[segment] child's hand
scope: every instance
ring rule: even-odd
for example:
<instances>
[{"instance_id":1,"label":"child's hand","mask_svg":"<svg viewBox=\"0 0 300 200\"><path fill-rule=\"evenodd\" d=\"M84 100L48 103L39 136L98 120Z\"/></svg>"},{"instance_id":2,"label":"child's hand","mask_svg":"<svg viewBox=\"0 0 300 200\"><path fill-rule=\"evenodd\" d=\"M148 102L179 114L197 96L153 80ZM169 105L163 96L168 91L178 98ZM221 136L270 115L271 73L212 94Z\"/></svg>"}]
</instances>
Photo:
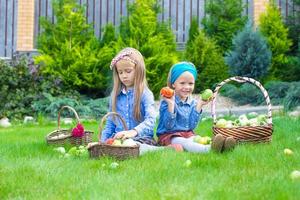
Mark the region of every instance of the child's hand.
<instances>
[{"instance_id":1,"label":"child's hand","mask_svg":"<svg viewBox=\"0 0 300 200\"><path fill-rule=\"evenodd\" d=\"M170 113L174 113L175 101L175 96L174 94L171 98L167 98L163 96L161 96L162 99L167 102L168 106L168 110Z\"/></svg>"},{"instance_id":2,"label":"child's hand","mask_svg":"<svg viewBox=\"0 0 300 200\"><path fill-rule=\"evenodd\" d=\"M197 102L197 108L196 108L198 112L200 112L203 106L206 105L211 102L213 98L211 98L206 101L205 101L200 98L199 98Z\"/></svg>"},{"instance_id":3,"label":"child's hand","mask_svg":"<svg viewBox=\"0 0 300 200\"><path fill-rule=\"evenodd\" d=\"M132 129L134 130L122 131L115 134L114 139L120 139L125 140L125 139L134 137L138 134L136 130Z\"/></svg>"}]
</instances>

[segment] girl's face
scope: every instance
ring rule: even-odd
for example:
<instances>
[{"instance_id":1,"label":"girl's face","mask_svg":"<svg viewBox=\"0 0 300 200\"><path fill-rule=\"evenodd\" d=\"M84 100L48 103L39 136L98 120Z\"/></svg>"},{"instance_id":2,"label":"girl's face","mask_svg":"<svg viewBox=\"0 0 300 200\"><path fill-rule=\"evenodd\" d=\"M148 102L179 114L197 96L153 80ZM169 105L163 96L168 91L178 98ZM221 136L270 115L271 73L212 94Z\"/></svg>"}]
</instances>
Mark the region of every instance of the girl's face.
<instances>
[{"instance_id":1,"label":"girl's face","mask_svg":"<svg viewBox=\"0 0 300 200\"><path fill-rule=\"evenodd\" d=\"M120 80L122 83L126 88L127 89L134 86L135 70L135 64L127 60L120 60L116 65L116 69Z\"/></svg>"},{"instance_id":2,"label":"girl's face","mask_svg":"<svg viewBox=\"0 0 300 200\"><path fill-rule=\"evenodd\" d=\"M192 93L194 89L195 80L193 74L187 71L183 73L178 77L178 79L171 85L173 86L175 90L175 94L182 100L185 101Z\"/></svg>"}]
</instances>

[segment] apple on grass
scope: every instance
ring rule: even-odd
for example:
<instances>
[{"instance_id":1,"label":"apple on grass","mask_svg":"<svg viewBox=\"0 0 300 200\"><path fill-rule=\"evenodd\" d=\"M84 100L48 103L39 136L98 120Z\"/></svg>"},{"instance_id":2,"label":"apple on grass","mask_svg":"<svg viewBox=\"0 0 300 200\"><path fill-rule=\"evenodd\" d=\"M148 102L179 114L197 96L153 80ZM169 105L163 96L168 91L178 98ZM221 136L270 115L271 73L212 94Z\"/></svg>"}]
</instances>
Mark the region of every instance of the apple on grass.
<instances>
[{"instance_id":1,"label":"apple on grass","mask_svg":"<svg viewBox=\"0 0 300 200\"><path fill-rule=\"evenodd\" d=\"M184 167L190 167L192 163L192 161L190 160L186 160L184 164Z\"/></svg>"},{"instance_id":2,"label":"apple on grass","mask_svg":"<svg viewBox=\"0 0 300 200\"><path fill-rule=\"evenodd\" d=\"M284 150L284 154L288 155L292 155L293 153L293 151L287 148L285 149Z\"/></svg>"},{"instance_id":3,"label":"apple on grass","mask_svg":"<svg viewBox=\"0 0 300 200\"><path fill-rule=\"evenodd\" d=\"M296 170L294 170L290 175L291 179L296 180L294 179L299 179L300 181L300 171Z\"/></svg>"}]
</instances>

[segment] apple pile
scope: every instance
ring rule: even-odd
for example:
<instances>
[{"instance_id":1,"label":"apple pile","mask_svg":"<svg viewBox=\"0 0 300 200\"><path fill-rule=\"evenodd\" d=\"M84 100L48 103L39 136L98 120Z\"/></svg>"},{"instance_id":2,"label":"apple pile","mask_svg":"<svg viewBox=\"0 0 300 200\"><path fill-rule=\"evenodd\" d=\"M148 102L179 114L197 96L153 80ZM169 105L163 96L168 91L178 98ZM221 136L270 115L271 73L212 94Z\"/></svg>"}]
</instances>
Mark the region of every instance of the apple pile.
<instances>
[{"instance_id":1,"label":"apple pile","mask_svg":"<svg viewBox=\"0 0 300 200\"><path fill-rule=\"evenodd\" d=\"M199 135L198 135L194 137L193 141L197 143L206 145L211 143L211 138L208 136L203 136L203 137Z\"/></svg>"},{"instance_id":2,"label":"apple pile","mask_svg":"<svg viewBox=\"0 0 300 200\"><path fill-rule=\"evenodd\" d=\"M216 123L216 127L221 128L234 128L242 126L260 126L267 125L267 116L262 114L260 115L259 116L256 112L252 112L246 115L246 114L241 115L237 118L232 119L228 120L224 119L225 118L218 119Z\"/></svg>"},{"instance_id":3,"label":"apple pile","mask_svg":"<svg viewBox=\"0 0 300 200\"><path fill-rule=\"evenodd\" d=\"M109 145L116 146L125 146L129 147L136 146L137 144L133 139L129 138L124 140L118 139L108 138L110 139L108 139L104 142Z\"/></svg>"},{"instance_id":4,"label":"apple pile","mask_svg":"<svg viewBox=\"0 0 300 200\"><path fill-rule=\"evenodd\" d=\"M88 152L87 148L81 145L82 146L76 147L74 147L70 148L68 152L66 150L64 147L60 147L54 148L54 151L58 152L59 154L60 152L60 158L77 157L84 157L88 156Z\"/></svg>"}]
</instances>

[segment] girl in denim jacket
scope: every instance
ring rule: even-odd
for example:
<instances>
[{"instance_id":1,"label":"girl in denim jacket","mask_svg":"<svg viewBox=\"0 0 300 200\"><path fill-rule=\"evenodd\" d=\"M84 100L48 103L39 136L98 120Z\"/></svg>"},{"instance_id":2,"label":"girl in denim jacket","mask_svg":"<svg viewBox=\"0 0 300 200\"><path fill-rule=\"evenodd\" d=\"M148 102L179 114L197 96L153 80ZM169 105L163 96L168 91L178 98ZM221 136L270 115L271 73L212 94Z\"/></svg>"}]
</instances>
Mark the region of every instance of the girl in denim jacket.
<instances>
[{"instance_id":1,"label":"girl in denim jacket","mask_svg":"<svg viewBox=\"0 0 300 200\"><path fill-rule=\"evenodd\" d=\"M162 97L159 111L160 115L157 131L157 135L159 139L159 143L162 145L178 144L182 145L183 149L190 152L204 153L210 151L211 145L205 145L197 143L193 141L195 136L193 130L197 127L198 123L201 119L202 107L210 102L208 101L198 100L192 99L192 94L197 76L197 71L194 65L189 62L181 62L172 66L169 73L168 80L168 87L175 90L175 95L170 98ZM212 148L218 152L228 149L232 149L235 144L235 140L231 137L226 139L221 135L218 134L212 141Z\"/></svg>"},{"instance_id":2,"label":"girl in denim jacket","mask_svg":"<svg viewBox=\"0 0 300 200\"><path fill-rule=\"evenodd\" d=\"M162 148L155 146L157 144L153 139L153 130L155 125L157 114L154 107L154 98L153 94L148 87L146 79L146 74L145 65L143 57L139 51L133 48L128 47L119 52L112 61L110 67L113 72L113 87L110 100L110 111L119 113L127 124L128 130L124 130L121 122L116 118L112 117L108 117L105 127L101 135L101 141L104 142L110 138L126 140L127 138L131 138L137 142L140 146L140 154Z\"/></svg>"}]
</instances>

